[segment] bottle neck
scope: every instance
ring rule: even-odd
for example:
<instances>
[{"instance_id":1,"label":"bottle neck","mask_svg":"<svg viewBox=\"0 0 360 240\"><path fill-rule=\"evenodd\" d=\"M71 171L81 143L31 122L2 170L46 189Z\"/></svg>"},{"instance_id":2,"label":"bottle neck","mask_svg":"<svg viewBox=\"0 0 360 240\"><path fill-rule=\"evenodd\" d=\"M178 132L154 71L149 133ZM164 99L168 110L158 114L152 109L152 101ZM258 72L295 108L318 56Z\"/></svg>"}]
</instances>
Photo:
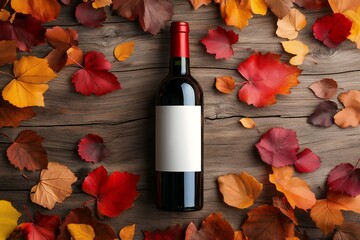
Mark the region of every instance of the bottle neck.
<instances>
[{"instance_id":1,"label":"bottle neck","mask_svg":"<svg viewBox=\"0 0 360 240\"><path fill-rule=\"evenodd\" d=\"M171 34L170 51L170 74L177 76L182 76L190 74L189 46L189 28L188 23L184 22L173 22L170 30Z\"/></svg>"},{"instance_id":2,"label":"bottle neck","mask_svg":"<svg viewBox=\"0 0 360 240\"><path fill-rule=\"evenodd\" d=\"M190 62L189 58L183 57L170 57L170 71L169 73L174 76L185 76L190 74Z\"/></svg>"}]
</instances>

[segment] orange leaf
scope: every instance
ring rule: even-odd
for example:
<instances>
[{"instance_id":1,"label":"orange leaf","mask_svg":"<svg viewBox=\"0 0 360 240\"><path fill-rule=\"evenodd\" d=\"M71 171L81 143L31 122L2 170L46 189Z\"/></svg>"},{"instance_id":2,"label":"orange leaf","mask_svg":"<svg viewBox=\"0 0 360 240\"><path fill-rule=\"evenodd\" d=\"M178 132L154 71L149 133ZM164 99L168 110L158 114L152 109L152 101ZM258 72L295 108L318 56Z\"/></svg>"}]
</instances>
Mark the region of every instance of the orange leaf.
<instances>
[{"instance_id":1,"label":"orange leaf","mask_svg":"<svg viewBox=\"0 0 360 240\"><path fill-rule=\"evenodd\" d=\"M215 86L217 90L223 93L232 93L235 88L235 80L230 76L224 76L220 77L216 77L216 81Z\"/></svg>"},{"instance_id":2,"label":"orange leaf","mask_svg":"<svg viewBox=\"0 0 360 240\"><path fill-rule=\"evenodd\" d=\"M4 9L0 9L0 21L7 21L10 17L11 16L10 12Z\"/></svg>"},{"instance_id":3,"label":"orange leaf","mask_svg":"<svg viewBox=\"0 0 360 240\"><path fill-rule=\"evenodd\" d=\"M334 13L339 13L337 12L343 13L348 10L353 10L355 11L359 6L360 8L360 0L328 0L329 3Z\"/></svg>"},{"instance_id":4,"label":"orange leaf","mask_svg":"<svg viewBox=\"0 0 360 240\"><path fill-rule=\"evenodd\" d=\"M258 197L262 190L263 184L259 183L254 177L244 172L238 174L230 174L218 177L218 182L220 191L224 197L224 202L231 206L242 209L249 207L253 204L256 198Z\"/></svg>"},{"instance_id":5,"label":"orange leaf","mask_svg":"<svg viewBox=\"0 0 360 240\"><path fill-rule=\"evenodd\" d=\"M112 4L112 0L94 0L92 3L92 7L96 9L99 8L105 7L106 6L110 6ZM84 0L82 1L86 2L89 0Z\"/></svg>"},{"instance_id":6,"label":"orange leaf","mask_svg":"<svg viewBox=\"0 0 360 240\"><path fill-rule=\"evenodd\" d=\"M225 1L223 0L221 1L216 1L220 3L220 5L221 15L227 25L231 26L235 26L241 30L242 29L248 25L248 20L252 18L253 16L251 12L246 5L247 4L243 1L233 0L229 0Z\"/></svg>"},{"instance_id":7,"label":"orange leaf","mask_svg":"<svg viewBox=\"0 0 360 240\"><path fill-rule=\"evenodd\" d=\"M132 225L126 226L120 230L119 234L120 240L132 240L134 238L135 226L137 225L133 224Z\"/></svg>"},{"instance_id":8,"label":"orange leaf","mask_svg":"<svg viewBox=\"0 0 360 240\"><path fill-rule=\"evenodd\" d=\"M290 11L284 18L280 19L276 22L278 27L276 31L276 35L282 38L287 38L290 40L297 38L298 34L298 31L302 30L306 25L307 24L306 19L304 14L303 14L298 10L294 8L290 10Z\"/></svg>"},{"instance_id":9,"label":"orange leaf","mask_svg":"<svg viewBox=\"0 0 360 240\"><path fill-rule=\"evenodd\" d=\"M135 44L134 40L129 42L127 42L117 45L114 50L114 54L115 58L119 61L124 61L132 55L134 50Z\"/></svg>"},{"instance_id":10,"label":"orange leaf","mask_svg":"<svg viewBox=\"0 0 360 240\"><path fill-rule=\"evenodd\" d=\"M314 193L310 189L309 185L304 181L296 177L292 177L293 173L293 168L288 166L284 167L278 168L273 167L273 174L270 174L269 177L270 182L276 185L276 189L284 194L288 200L292 208L297 207L304 210L312 208L316 204L316 199Z\"/></svg>"},{"instance_id":11,"label":"orange leaf","mask_svg":"<svg viewBox=\"0 0 360 240\"><path fill-rule=\"evenodd\" d=\"M238 230L234 232L234 239L232 240L247 240L246 236L244 234L241 230Z\"/></svg>"},{"instance_id":12,"label":"orange leaf","mask_svg":"<svg viewBox=\"0 0 360 240\"><path fill-rule=\"evenodd\" d=\"M16 41L12 40L2 40L4 41L0 41L0 66L6 64L10 64L14 62L16 58Z\"/></svg>"},{"instance_id":13,"label":"orange leaf","mask_svg":"<svg viewBox=\"0 0 360 240\"><path fill-rule=\"evenodd\" d=\"M279 197L273 197L273 206L275 206L277 208L286 216L296 225L298 225L298 223L294 213L294 211L287 200L286 197L281 198Z\"/></svg>"},{"instance_id":14,"label":"orange leaf","mask_svg":"<svg viewBox=\"0 0 360 240\"><path fill-rule=\"evenodd\" d=\"M290 10L293 6L293 4L292 0L265 0L266 3L273 13L280 19L284 17L288 14Z\"/></svg>"},{"instance_id":15,"label":"orange leaf","mask_svg":"<svg viewBox=\"0 0 360 240\"><path fill-rule=\"evenodd\" d=\"M254 14L266 15L267 11L267 6L264 0L244 0L245 4L248 10L249 9Z\"/></svg>"},{"instance_id":16,"label":"orange leaf","mask_svg":"<svg viewBox=\"0 0 360 240\"><path fill-rule=\"evenodd\" d=\"M345 108L343 109L334 116L335 123L340 127L342 128L346 128L351 126L354 127L358 126L360 123L360 91L358 90L349 90L349 91L345 93L341 93L338 98L340 102L344 105Z\"/></svg>"},{"instance_id":17,"label":"orange leaf","mask_svg":"<svg viewBox=\"0 0 360 240\"><path fill-rule=\"evenodd\" d=\"M26 14L30 14L44 22L48 22L56 19L60 12L60 5L57 0L11 0L11 7L17 12L23 13Z\"/></svg>"},{"instance_id":18,"label":"orange leaf","mask_svg":"<svg viewBox=\"0 0 360 240\"><path fill-rule=\"evenodd\" d=\"M212 2L210 1L212 0L189 0L191 3L194 9L196 10L203 5L207 5Z\"/></svg>"},{"instance_id":19,"label":"orange leaf","mask_svg":"<svg viewBox=\"0 0 360 240\"><path fill-rule=\"evenodd\" d=\"M246 117L245 118L241 118L239 121L243 126L244 127L248 129L251 129L256 127L256 124L254 120L250 118Z\"/></svg>"}]
</instances>

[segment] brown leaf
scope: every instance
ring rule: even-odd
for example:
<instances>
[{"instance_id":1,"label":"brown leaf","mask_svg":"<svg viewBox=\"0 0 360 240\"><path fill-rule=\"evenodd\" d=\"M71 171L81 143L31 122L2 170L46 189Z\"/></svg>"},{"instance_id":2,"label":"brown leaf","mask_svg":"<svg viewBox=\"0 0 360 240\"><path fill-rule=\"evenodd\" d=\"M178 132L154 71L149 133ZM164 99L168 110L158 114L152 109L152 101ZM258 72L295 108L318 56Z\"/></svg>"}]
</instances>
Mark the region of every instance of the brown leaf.
<instances>
[{"instance_id":1,"label":"brown leaf","mask_svg":"<svg viewBox=\"0 0 360 240\"><path fill-rule=\"evenodd\" d=\"M16 41L14 40L3 40L1 41L0 42L0 66L6 64L10 64L14 62L16 58Z\"/></svg>"},{"instance_id":2,"label":"brown leaf","mask_svg":"<svg viewBox=\"0 0 360 240\"><path fill-rule=\"evenodd\" d=\"M31 107L19 108L15 106L4 100L0 96L0 127L17 127L19 126L21 121L26 120L28 120L36 116L36 115L32 108Z\"/></svg>"},{"instance_id":3,"label":"brown leaf","mask_svg":"<svg viewBox=\"0 0 360 240\"><path fill-rule=\"evenodd\" d=\"M265 0L266 3L273 13L280 19L284 17L288 14L290 10L293 6L293 2L290 0Z\"/></svg>"},{"instance_id":4,"label":"brown leaf","mask_svg":"<svg viewBox=\"0 0 360 240\"><path fill-rule=\"evenodd\" d=\"M286 197L281 198L279 197L273 197L273 206L275 206L277 208L286 216L296 225L298 225L297 219L296 219L293 208L291 206L287 200Z\"/></svg>"},{"instance_id":5,"label":"brown leaf","mask_svg":"<svg viewBox=\"0 0 360 240\"><path fill-rule=\"evenodd\" d=\"M338 98L340 102L344 105L345 108L343 109L334 116L335 124L342 128L346 128L351 126L354 127L358 126L360 123L360 91L358 90L349 90L349 91L345 93L341 93Z\"/></svg>"},{"instance_id":6,"label":"brown leaf","mask_svg":"<svg viewBox=\"0 0 360 240\"><path fill-rule=\"evenodd\" d=\"M333 239L334 240L356 240L360 239L360 224L358 223L345 223L340 226Z\"/></svg>"},{"instance_id":7,"label":"brown leaf","mask_svg":"<svg viewBox=\"0 0 360 240\"><path fill-rule=\"evenodd\" d=\"M310 85L309 89L310 88L318 98L324 99L328 99L332 98L336 94L338 90L338 86L337 82L333 79L326 78L318 81L317 81Z\"/></svg>"}]
</instances>

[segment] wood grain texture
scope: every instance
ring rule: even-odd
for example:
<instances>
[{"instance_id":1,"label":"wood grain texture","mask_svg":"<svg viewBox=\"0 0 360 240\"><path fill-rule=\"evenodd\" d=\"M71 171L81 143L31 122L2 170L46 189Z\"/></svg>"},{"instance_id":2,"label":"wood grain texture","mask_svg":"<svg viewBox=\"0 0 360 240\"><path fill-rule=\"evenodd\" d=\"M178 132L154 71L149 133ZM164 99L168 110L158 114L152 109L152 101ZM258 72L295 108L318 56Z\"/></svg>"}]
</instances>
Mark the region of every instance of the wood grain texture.
<instances>
[{"instance_id":1,"label":"wood grain texture","mask_svg":"<svg viewBox=\"0 0 360 240\"><path fill-rule=\"evenodd\" d=\"M104 96L84 96L76 93L71 82L71 76L78 68L74 66L67 67L59 73L58 77L49 83L50 88L45 95L45 108L35 108L37 115L34 119L22 123L20 128L5 128L0 130L15 139L21 130L32 129L45 138L44 144L51 162L59 162L68 166L80 178L74 186L74 194L62 204L57 204L51 212L31 203L28 193L40 174L25 172L29 179L24 179L21 172L9 164L5 152L10 143L0 137L0 199L10 200L22 213L24 203L32 212L39 210L44 213L65 216L72 208L79 207L92 197L81 192L82 179L98 165L82 162L77 153L77 145L80 139L89 133L101 135L112 154L103 164L109 172L126 171L141 175L138 190L141 194L132 208L116 218L100 220L110 225L117 232L126 225L136 223L136 239L142 239L142 230L163 229L175 224L187 224L194 220L198 225L209 213L221 211L235 229L239 228L249 209L239 210L226 206L218 189L216 181L217 177L226 173L246 171L264 184L264 190L251 209L261 204L270 203L273 196L281 195L267 179L272 169L261 161L255 147L262 134L272 127L284 127L296 130L301 149L310 148L322 158L321 168L313 173L297 175L309 183L318 198L324 197L325 182L330 169L342 162L356 163L360 153L360 128L341 129L335 126L327 129L318 128L307 124L307 118L321 101L307 88L314 81L329 77L337 80L343 91L360 88L360 52L353 43L346 41L335 49L327 49L312 36L311 26L318 17L330 13L329 9L318 11L304 11L309 25L300 33L299 39L309 45L310 52L301 68L300 84L292 90L292 94L278 97L278 103L267 108L257 109L238 101L236 92L227 95L218 93L214 87L214 77L231 74L239 82L244 81L236 69L238 64L249 56L254 51L282 53L281 40L275 35L276 19L270 12L265 16L255 16L243 31L234 30L239 34L239 43L234 45L235 55L228 61L218 60L205 52L205 48L199 41L211 29L219 25L224 26L216 5L211 4L194 12L189 1L174 1L174 20L187 20L191 27L190 44L192 73L203 86L205 97L205 204L203 211L187 213L162 212L155 209L154 198L154 101L159 81L167 74L168 60L168 28L155 36L143 32L138 22L130 22L120 17L112 16L108 8L108 18L103 27L91 29L78 25L73 16L75 6L63 7L58 20L50 23L46 27L58 25L75 28L79 33L79 45L85 52L94 50L103 52L112 64L112 71L119 79L123 89ZM115 62L112 51L118 43L135 40L135 53L125 62ZM311 239L326 239L304 211L297 211L301 230L306 231ZM260 133L254 129L244 129L237 121L244 116L255 118ZM43 57L51 50L50 46L44 45L35 48L31 54ZM360 222L360 214L345 212L345 220L351 222ZM4 87L10 79L0 74L0 88ZM283 53L282 61L288 61L291 56ZM0 70L12 71L8 65ZM27 217L23 214L21 221L28 221ZM342 108L341 104L334 98L335 102Z\"/></svg>"}]
</instances>

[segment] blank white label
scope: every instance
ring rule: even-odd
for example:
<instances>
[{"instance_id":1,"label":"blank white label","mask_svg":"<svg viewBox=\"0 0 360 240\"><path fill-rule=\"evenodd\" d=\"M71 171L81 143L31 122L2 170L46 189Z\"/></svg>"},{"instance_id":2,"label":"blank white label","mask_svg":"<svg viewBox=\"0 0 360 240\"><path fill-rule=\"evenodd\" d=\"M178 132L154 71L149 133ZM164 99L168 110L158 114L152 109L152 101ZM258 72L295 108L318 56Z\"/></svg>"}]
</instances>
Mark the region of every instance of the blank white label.
<instances>
[{"instance_id":1,"label":"blank white label","mask_svg":"<svg viewBox=\"0 0 360 240\"><path fill-rule=\"evenodd\" d=\"M156 171L183 172L201 171L201 128L202 124L201 113L201 106L156 106Z\"/></svg>"}]
</instances>

